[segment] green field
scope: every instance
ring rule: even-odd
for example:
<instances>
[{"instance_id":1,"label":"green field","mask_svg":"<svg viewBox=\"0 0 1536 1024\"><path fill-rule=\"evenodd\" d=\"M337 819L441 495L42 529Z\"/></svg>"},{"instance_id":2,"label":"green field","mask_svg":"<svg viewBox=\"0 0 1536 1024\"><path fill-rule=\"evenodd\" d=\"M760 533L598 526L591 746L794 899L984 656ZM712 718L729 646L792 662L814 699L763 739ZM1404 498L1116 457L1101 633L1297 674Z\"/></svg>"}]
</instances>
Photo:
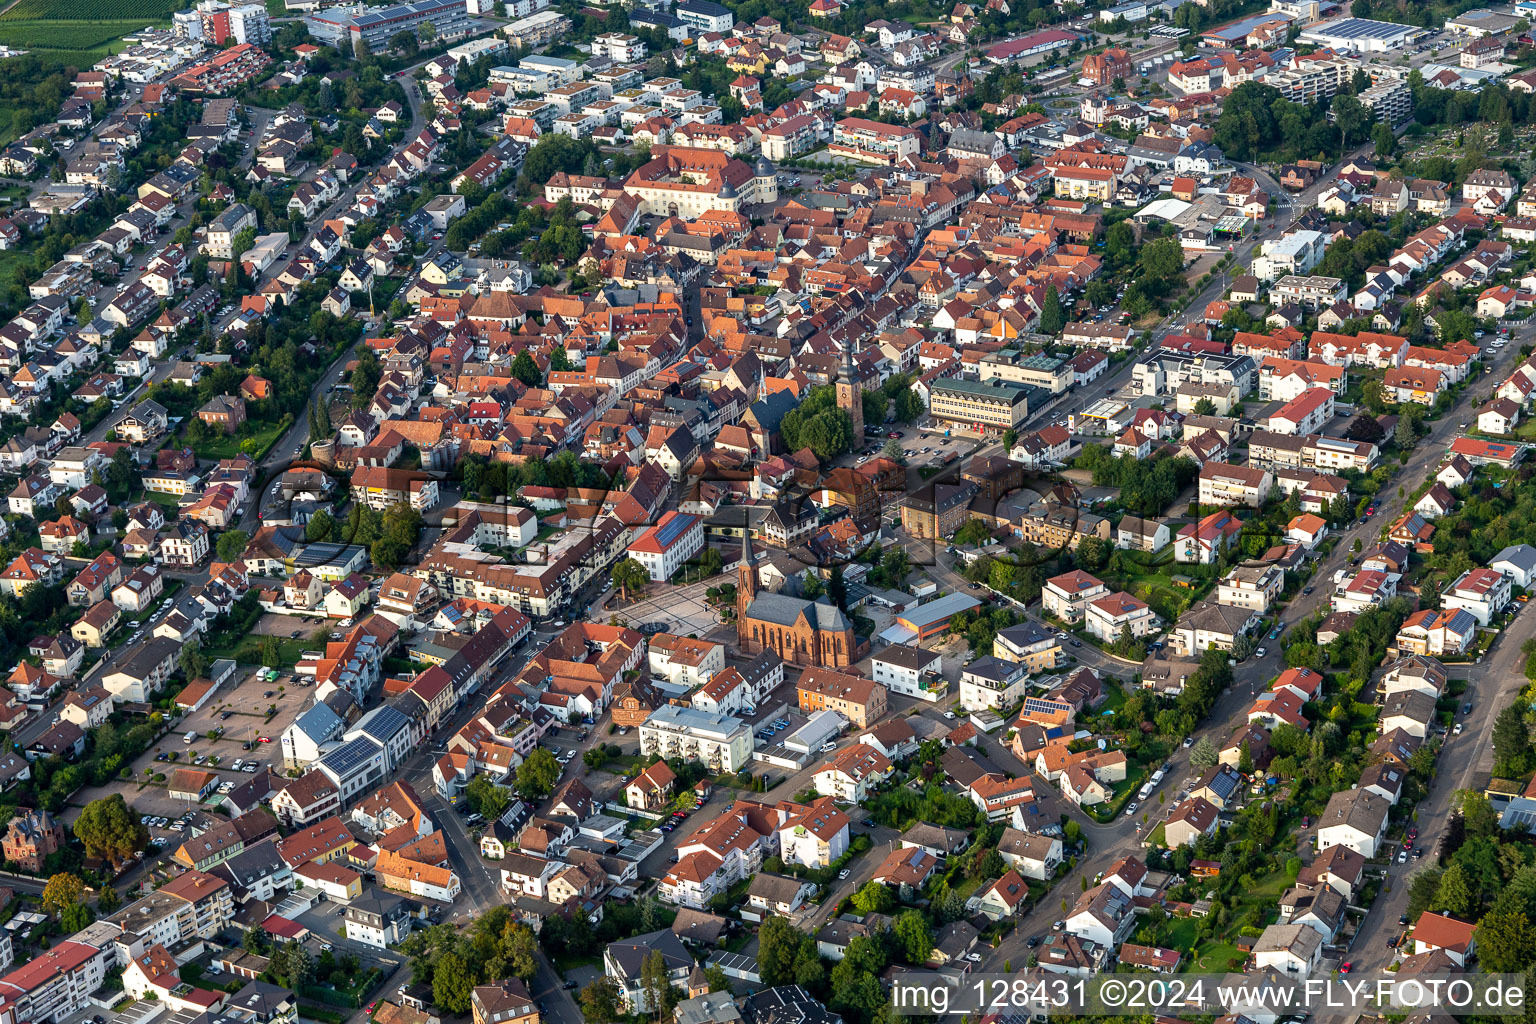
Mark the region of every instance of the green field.
<instances>
[{"instance_id":1,"label":"green field","mask_svg":"<svg viewBox=\"0 0 1536 1024\"><path fill-rule=\"evenodd\" d=\"M164 20L181 5L172 0L71 0L17 0L0 17L0 21L49 20L74 20L93 24L102 23L137 22L140 29L149 22Z\"/></svg>"},{"instance_id":2,"label":"green field","mask_svg":"<svg viewBox=\"0 0 1536 1024\"><path fill-rule=\"evenodd\" d=\"M27 50L50 64L87 69L98 60L112 52L111 42L125 34L143 29L149 23L143 20L94 22L45 19L8 20L0 17L0 43ZM10 126L6 111L0 111L0 118L6 122L0 128L8 131Z\"/></svg>"},{"instance_id":3,"label":"green field","mask_svg":"<svg viewBox=\"0 0 1536 1024\"><path fill-rule=\"evenodd\" d=\"M85 68L111 52L109 44L128 33L140 30L154 23L164 23L180 5L174 0L61 0L17 0L0 14L0 43L30 50L51 63ZM9 131L9 122L0 126L0 131Z\"/></svg>"}]
</instances>

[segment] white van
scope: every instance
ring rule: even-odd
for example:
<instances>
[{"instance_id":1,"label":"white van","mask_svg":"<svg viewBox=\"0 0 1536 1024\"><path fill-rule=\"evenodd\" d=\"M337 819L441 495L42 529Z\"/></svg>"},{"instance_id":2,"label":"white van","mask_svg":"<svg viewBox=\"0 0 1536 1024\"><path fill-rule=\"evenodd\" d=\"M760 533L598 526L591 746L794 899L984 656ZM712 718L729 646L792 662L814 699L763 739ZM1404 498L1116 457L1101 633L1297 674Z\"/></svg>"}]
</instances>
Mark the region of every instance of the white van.
<instances>
[{"instance_id":1,"label":"white van","mask_svg":"<svg viewBox=\"0 0 1536 1024\"><path fill-rule=\"evenodd\" d=\"M183 742L185 745L189 745L196 740L197 734L195 731L189 731L183 735Z\"/></svg>"}]
</instances>

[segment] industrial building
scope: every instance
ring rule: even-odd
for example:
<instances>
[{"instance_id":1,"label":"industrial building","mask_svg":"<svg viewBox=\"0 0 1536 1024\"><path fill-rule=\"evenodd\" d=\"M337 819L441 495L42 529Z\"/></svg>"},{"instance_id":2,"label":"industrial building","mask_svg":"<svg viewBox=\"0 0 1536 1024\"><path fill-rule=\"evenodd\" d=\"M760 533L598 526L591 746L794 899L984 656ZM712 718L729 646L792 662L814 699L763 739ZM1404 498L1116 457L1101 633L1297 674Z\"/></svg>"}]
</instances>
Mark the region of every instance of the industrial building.
<instances>
[{"instance_id":1,"label":"industrial building","mask_svg":"<svg viewBox=\"0 0 1536 1024\"><path fill-rule=\"evenodd\" d=\"M1412 26L1351 17L1309 26L1300 33L1299 42L1355 53L1385 53L1411 43L1426 33Z\"/></svg>"}]
</instances>

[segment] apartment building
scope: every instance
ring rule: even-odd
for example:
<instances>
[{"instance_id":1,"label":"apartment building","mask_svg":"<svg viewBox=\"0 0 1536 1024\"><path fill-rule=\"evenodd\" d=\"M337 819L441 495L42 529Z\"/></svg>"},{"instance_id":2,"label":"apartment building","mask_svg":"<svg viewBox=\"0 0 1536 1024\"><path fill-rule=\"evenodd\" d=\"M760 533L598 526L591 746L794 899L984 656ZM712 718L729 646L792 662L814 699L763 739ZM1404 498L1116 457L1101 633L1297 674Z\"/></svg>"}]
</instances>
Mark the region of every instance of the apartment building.
<instances>
[{"instance_id":1,"label":"apartment building","mask_svg":"<svg viewBox=\"0 0 1536 1024\"><path fill-rule=\"evenodd\" d=\"M668 704L657 709L639 726L642 756L699 760L716 772L736 772L749 764L754 745L751 729L741 719Z\"/></svg>"},{"instance_id":2,"label":"apartment building","mask_svg":"<svg viewBox=\"0 0 1536 1024\"><path fill-rule=\"evenodd\" d=\"M855 117L842 119L834 127L833 139L829 147L831 152L865 163L892 165L917 156L921 149L922 135L913 128L891 125Z\"/></svg>"},{"instance_id":3,"label":"apartment building","mask_svg":"<svg viewBox=\"0 0 1536 1024\"><path fill-rule=\"evenodd\" d=\"M1277 305L1293 301L1309 309L1322 309L1344 300L1347 293L1346 285L1341 279L1319 275L1285 275L1278 279L1270 289L1271 301Z\"/></svg>"},{"instance_id":4,"label":"apartment building","mask_svg":"<svg viewBox=\"0 0 1536 1024\"><path fill-rule=\"evenodd\" d=\"M930 386L930 412L935 419L967 429L994 434L1019 427L1028 417L1030 395L1034 388L995 377L981 382L955 378L937 378Z\"/></svg>"},{"instance_id":5,"label":"apartment building","mask_svg":"<svg viewBox=\"0 0 1536 1024\"><path fill-rule=\"evenodd\" d=\"M1201 467L1198 495L1201 506L1233 507L1237 506L1260 507L1268 496L1273 486L1273 476L1268 470L1247 466L1235 466L1223 463L1210 462Z\"/></svg>"}]
</instances>

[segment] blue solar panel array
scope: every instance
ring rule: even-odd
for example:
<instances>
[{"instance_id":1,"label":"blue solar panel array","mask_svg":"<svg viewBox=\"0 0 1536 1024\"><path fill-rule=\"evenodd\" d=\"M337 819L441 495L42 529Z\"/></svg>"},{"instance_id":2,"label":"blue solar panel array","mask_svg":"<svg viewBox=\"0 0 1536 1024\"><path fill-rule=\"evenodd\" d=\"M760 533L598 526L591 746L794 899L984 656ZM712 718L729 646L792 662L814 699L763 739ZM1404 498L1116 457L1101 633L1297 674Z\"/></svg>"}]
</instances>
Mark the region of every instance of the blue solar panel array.
<instances>
[{"instance_id":1,"label":"blue solar panel array","mask_svg":"<svg viewBox=\"0 0 1536 1024\"><path fill-rule=\"evenodd\" d=\"M685 514L676 514L657 528L657 542L665 549L676 543L695 522L695 517Z\"/></svg>"}]
</instances>

